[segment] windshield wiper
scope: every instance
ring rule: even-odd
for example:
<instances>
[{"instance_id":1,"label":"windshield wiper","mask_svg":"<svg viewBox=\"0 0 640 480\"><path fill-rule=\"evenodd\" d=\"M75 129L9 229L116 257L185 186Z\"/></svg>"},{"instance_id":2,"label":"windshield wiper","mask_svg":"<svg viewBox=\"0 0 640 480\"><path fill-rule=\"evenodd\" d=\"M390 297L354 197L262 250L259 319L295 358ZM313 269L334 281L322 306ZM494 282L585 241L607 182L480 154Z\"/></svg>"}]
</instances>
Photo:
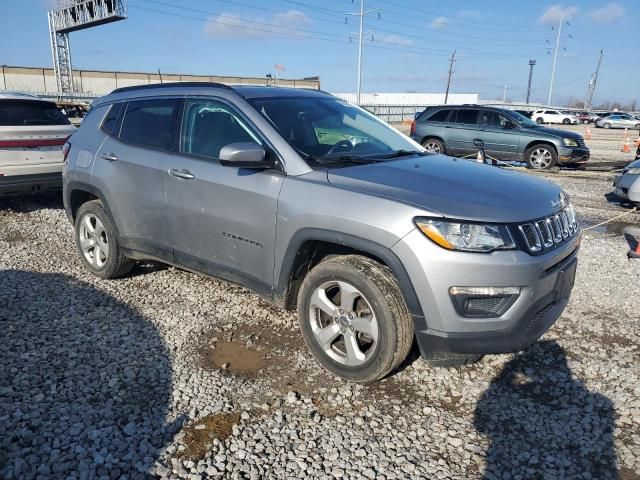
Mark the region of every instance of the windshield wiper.
<instances>
[{"instance_id":1,"label":"windshield wiper","mask_svg":"<svg viewBox=\"0 0 640 480\"><path fill-rule=\"evenodd\" d=\"M382 159L370 157L360 156L342 155L340 156L326 156L316 157L308 156L306 160L312 160L317 161L321 163L332 162L349 162L353 163L360 164L374 163L383 161Z\"/></svg>"},{"instance_id":2,"label":"windshield wiper","mask_svg":"<svg viewBox=\"0 0 640 480\"><path fill-rule=\"evenodd\" d=\"M404 150L400 149L402 150L397 150L390 154L385 155L376 157L377 158L386 159L397 158L407 156L411 156L415 155L424 156L428 153L427 152L417 151Z\"/></svg>"}]
</instances>

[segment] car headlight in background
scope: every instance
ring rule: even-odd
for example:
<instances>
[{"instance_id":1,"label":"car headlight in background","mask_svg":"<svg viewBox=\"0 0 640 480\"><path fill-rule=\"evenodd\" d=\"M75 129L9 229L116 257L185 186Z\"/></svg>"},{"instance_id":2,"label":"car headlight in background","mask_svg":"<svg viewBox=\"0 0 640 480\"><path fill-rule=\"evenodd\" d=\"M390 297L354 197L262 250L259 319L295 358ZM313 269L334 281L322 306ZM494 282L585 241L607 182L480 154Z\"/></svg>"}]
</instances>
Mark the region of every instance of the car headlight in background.
<instances>
[{"instance_id":1,"label":"car headlight in background","mask_svg":"<svg viewBox=\"0 0 640 480\"><path fill-rule=\"evenodd\" d=\"M623 174L634 175L640 175L640 167L636 167L634 168L630 168L623 172Z\"/></svg>"},{"instance_id":2,"label":"car headlight in background","mask_svg":"<svg viewBox=\"0 0 640 480\"><path fill-rule=\"evenodd\" d=\"M433 242L445 249L472 252L482 252L487 253L496 250L516 249L515 244L506 226L481 224L424 218L416 218L415 222L418 228Z\"/></svg>"},{"instance_id":3,"label":"car headlight in background","mask_svg":"<svg viewBox=\"0 0 640 480\"><path fill-rule=\"evenodd\" d=\"M563 138L563 142L565 146L570 147L577 147L579 146L577 140L570 138Z\"/></svg>"}]
</instances>

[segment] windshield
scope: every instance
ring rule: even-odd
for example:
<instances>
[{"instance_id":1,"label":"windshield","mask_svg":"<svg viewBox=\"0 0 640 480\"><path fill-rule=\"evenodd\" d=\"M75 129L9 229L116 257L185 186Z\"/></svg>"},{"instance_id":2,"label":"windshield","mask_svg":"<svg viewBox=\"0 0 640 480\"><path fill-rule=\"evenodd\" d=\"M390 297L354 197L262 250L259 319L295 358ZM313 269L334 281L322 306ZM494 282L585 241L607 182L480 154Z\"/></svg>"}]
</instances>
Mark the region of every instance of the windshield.
<instances>
[{"instance_id":1,"label":"windshield","mask_svg":"<svg viewBox=\"0 0 640 480\"><path fill-rule=\"evenodd\" d=\"M537 123L525 116L515 111L511 111L509 112L513 118L520 126L529 127L537 127L538 125Z\"/></svg>"},{"instance_id":2,"label":"windshield","mask_svg":"<svg viewBox=\"0 0 640 480\"><path fill-rule=\"evenodd\" d=\"M424 154L424 148L407 137L401 134L363 109L336 98L328 96L326 98L306 97L259 98L248 101L274 125L291 145L308 159L334 160L374 159L382 160L403 155Z\"/></svg>"}]
</instances>

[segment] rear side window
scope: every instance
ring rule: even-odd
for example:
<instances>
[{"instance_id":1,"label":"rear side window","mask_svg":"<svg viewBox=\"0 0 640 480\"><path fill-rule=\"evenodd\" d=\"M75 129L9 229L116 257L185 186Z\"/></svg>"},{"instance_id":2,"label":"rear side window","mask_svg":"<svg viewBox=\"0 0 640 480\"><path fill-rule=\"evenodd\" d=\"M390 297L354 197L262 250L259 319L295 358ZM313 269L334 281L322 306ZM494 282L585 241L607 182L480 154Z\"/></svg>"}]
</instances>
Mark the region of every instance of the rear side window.
<instances>
[{"instance_id":1,"label":"rear side window","mask_svg":"<svg viewBox=\"0 0 640 480\"><path fill-rule=\"evenodd\" d=\"M450 109L443 109L445 110L440 110L436 112L428 118L427 117L427 121L438 122L445 122L451 111Z\"/></svg>"},{"instance_id":2,"label":"rear side window","mask_svg":"<svg viewBox=\"0 0 640 480\"><path fill-rule=\"evenodd\" d=\"M118 136L119 132L119 126L122 120L122 114L124 111L125 103L118 103L111 105L109 111L102 124L102 129L107 133L114 136Z\"/></svg>"},{"instance_id":3,"label":"rear side window","mask_svg":"<svg viewBox=\"0 0 640 480\"><path fill-rule=\"evenodd\" d=\"M175 119L179 103L178 99L153 99L149 100L140 100L128 102L122 123L119 137L122 141L144 146L160 149L168 150L172 149L175 126Z\"/></svg>"},{"instance_id":4,"label":"rear side window","mask_svg":"<svg viewBox=\"0 0 640 480\"><path fill-rule=\"evenodd\" d=\"M476 125L478 117L479 110L475 109L464 109L458 111L456 119L456 123L463 124L467 124Z\"/></svg>"},{"instance_id":5,"label":"rear side window","mask_svg":"<svg viewBox=\"0 0 640 480\"><path fill-rule=\"evenodd\" d=\"M6 100L0 102L0 126L30 126L53 125L69 125L70 123L66 116L61 112L55 104L51 102L22 100Z\"/></svg>"}]
</instances>

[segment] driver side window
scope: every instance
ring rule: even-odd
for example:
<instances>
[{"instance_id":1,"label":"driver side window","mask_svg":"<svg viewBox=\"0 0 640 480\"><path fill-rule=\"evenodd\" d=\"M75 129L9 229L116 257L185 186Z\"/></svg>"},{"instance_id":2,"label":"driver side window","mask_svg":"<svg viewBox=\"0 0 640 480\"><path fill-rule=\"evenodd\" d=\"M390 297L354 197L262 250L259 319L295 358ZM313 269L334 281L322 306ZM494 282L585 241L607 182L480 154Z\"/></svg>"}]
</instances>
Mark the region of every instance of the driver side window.
<instances>
[{"instance_id":1,"label":"driver side window","mask_svg":"<svg viewBox=\"0 0 640 480\"><path fill-rule=\"evenodd\" d=\"M244 142L261 143L258 138L250 129L234 110L224 103L213 100L206 100L194 99L186 101L183 116L180 146L180 152L215 159L219 158L220 150L225 146L233 143Z\"/></svg>"}]
</instances>

